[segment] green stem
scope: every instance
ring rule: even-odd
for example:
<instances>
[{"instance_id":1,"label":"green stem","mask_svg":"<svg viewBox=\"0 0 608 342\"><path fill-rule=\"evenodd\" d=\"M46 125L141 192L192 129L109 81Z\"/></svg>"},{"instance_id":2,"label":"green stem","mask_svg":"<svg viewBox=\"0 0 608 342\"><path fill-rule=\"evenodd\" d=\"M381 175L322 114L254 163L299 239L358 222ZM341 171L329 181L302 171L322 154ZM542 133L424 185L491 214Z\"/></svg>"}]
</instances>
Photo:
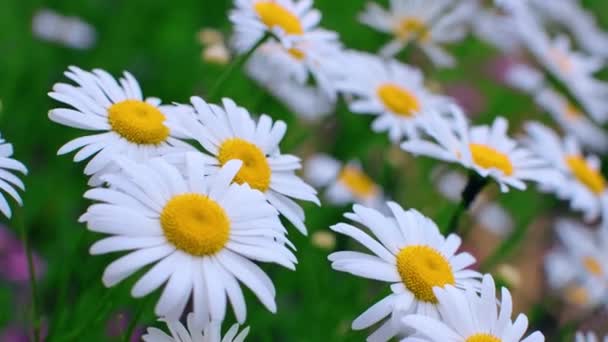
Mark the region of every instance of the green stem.
<instances>
[{"instance_id":1,"label":"green stem","mask_svg":"<svg viewBox=\"0 0 608 342\"><path fill-rule=\"evenodd\" d=\"M139 308L131 320L124 335L123 334L123 339L125 342L129 342L136 326L145 309L148 305L147 305L150 300L150 298L148 298L148 299L141 303L140 307Z\"/></svg>"},{"instance_id":2,"label":"green stem","mask_svg":"<svg viewBox=\"0 0 608 342\"><path fill-rule=\"evenodd\" d=\"M32 308L31 312L32 318L34 341L40 342L40 330L38 314L38 305L37 286L35 268L32 252L28 240L28 234L23 213L23 210L20 206L16 211L14 221L20 232L23 245L27 256L28 270L31 294Z\"/></svg>"},{"instance_id":3,"label":"green stem","mask_svg":"<svg viewBox=\"0 0 608 342\"><path fill-rule=\"evenodd\" d=\"M250 58L257 49L270 38L274 36L268 31L263 37L254 44L246 53L242 54L233 60L233 61L228 67L220 76L214 85L208 93L207 100L211 101L218 100L217 97L220 91L224 85L231 77L234 72L241 69L242 67Z\"/></svg>"},{"instance_id":4,"label":"green stem","mask_svg":"<svg viewBox=\"0 0 608 342\"><path fill-rule=\"evenodd\" d=\"M462 199L452 216L445 232L445 235L448 235L452 233L456 233L458 231L460 219L464 212L468 210L475 199L488 182L490 180L486 177L483 177L474 171L470 171L469 176L468 182L462 193Z\"/></svg>"}]
</instances>

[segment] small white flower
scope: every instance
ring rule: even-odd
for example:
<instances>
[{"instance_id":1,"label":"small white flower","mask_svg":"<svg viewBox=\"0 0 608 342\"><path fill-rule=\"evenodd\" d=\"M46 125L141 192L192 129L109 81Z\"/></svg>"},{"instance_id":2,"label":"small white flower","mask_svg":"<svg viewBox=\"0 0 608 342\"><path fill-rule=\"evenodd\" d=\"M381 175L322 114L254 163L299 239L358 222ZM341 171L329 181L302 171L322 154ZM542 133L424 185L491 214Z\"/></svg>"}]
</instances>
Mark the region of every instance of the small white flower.
<instances>
[{"instance_id":1,"label":"small white flower","mask_svg":"<svg viewBox=\"0 0 608 342\"><path fill-rule=\"evenodd\" d=\"M473 30L476 36L494 46L505 53L518 53L521 49L521 42L517 31L510 22L510 18L494 10L486 9L488 10L480 10L474 18L473 26Z\"/></svg>"},{"instance_id":2,"label":"small white flower","mask_svg":"<svg viewBox=\"0 0 608 342\"><path fill-rule=\"evenodd\" d=\"M608 336L605 336L602 341L594 332L589 331L585 333L580 331L577 331L575 339L576 337L575 342L599 342L603 341L604 342L608 342Z\"/></svg>"},{"instance_id":3,"label":"small white flower","mask_svg":"<svg viewBox=\"0 0 608 342\"><path fill-rule=\"evenodd\" d=\"M358 205L353 206L353 213L344 214L347 218L366 227L373 236L350 224L340 223L330 228L336 232L349 236L361 244L374 254L351 251L336 252L329 256L333 269L362 277L390 283L392 293L371 307L353 322L352 328L358 330L367 328L389 317L368 339L368 341L386 341L400 333L400 320L404 315L416 313L438 318L439 314L434 288L452 285L460 289L468 287L478 290L480 274L467 268L476 262L474 257L467 253L456 253L462 241L457 235L451 234L447 238L443 237L434 223L415 210L404 211L397 203L388 202L392 214L389 218L375 210Z\"/></svg>"},{"instance_id":4,"label":"small white flower","mask_svg":"<svg viewBox=\"0 0 608 342\"><path fill-rule=\"evenodd\" d=\"M501 300L497 304L495 283L491 275L484 275L481 291L479 296L474 289L467 289L466 292L449 285L442 288L437 287L434 291L439 301L438 307L442 320L424 315L411 315L404 318L404 324L417 331L415 337L402 339L402 342L412 341L423 342L521 342L541 342L545 340L543 335L537 331L525 338L522 338L528 327L528 318L521 313L513 323L511 319L512 313L512 297L507 288L501 288Z\"/></svg>"},{"instance_id":5,"label":"small white flower","mask_svg":"<svg viewBox=\"0 0 608 342\"><path fill-rule=\"evenodd\" d=\"M92 255L123 251L132 251L109 265L102 276L104 285L112 287L149 264L153 266L135 283L131 293L135 298L144 297L160 287L164 287L155 309L158 316L176 319L180 317L188 301L192 296L194 319L198 325L210 320L219 321L224 319L228 300L232 306L237 321L243 323L246 317L246 306L239 282L250 288L268 310L276 312L275 289L271 280L253 261L276 263L295 270L296 258L284 244L292 245L285 236L286 231L281 223L276 210L267 203L264 196L247 185L234 184L233 180L242 165L241 161L230 161L211 176L206 176L204 160L201 154L193 152L187 154L184 175L163 159L157 157L139 165L125 159L119 162L123 172L119 174L106 174L102 178L111 188L95 188L86 192L85 197L101 202L90 206L79 221L87 223L88 230L111 235L93 244L90 250Z\"/></svg>"},{"instance_id":6,"label":"small white flower","mask_svg":"<svg viewBox=\"0 0 608 342\"><path fill-rule=\"evenodd\" d=\"M338 205L343 205L356 203L377 209L383 208L384 200L382 188L365 173L358 161L352 161L344 165L340 162L327 155L322 154L318 154L311 157L306 161L304 171L306 179L310 180L311 184L318 188L326 188L324 195L331 204Z\"/></svg>"},{"instance_id":7,"label":"small white flower","mask_svg":"<svg viewBox=\"0 0 608 342\"><path fill-rule=\"evenodd\" d=\"M462 1L454 7L454 2L449 0L391 0L390 7L387 11L375 2L369 2L365 11L360 14L359 18L361 22L379 31L392 35L394 39L383 47L379 54L385 57L393 57L413 41L428 55L435 65L442 67L453 66L455 62L453 57L444 50L441 45L456 42L462 40L468 31L468 24L477 10L477 4L472 1Z\"/></svg>"},{"instance_id":8,"label":"small white flower","mask_svg":"<svg viewBox=\"0 0 608 342\"><path fill-rule=\"evenodd\" d=\"M454 123L437 116L431 117L425 123L425 129L428 134L435 142L423 140L413 140L404 142L401 146L404 150L417 155L424 155L448 162L458 163L467 168L473 170L481 176L494 178L500 186L502 192L507 192L510 186L523 191L526 187L525 180L529 180L551 184L560 180L559 174L553 170L546 167L546 162L537 158L527 149L521 146L507 135L508 123L503 117L497 117L491 126L484 125L469 127L463 114L455 105L452 109Z\"/></svg>"},{"instance_id":9,"label":"small white flower","mask_svg":"<svg viewBox=\"0 0 608 342\"><path fill-rule=\"evenodd\" d=\"M49 9L40 9L34 15L32 21L32 29L35 36L43 40L57 43L70 48L83 50L91 48L95 43L97 34L94 27L77 17L67 17Z\"/></svg>"},{"instance_id":10,"label":"small white flower","mask_svg":"<svg viewBox=\"0 0 608 342\"><path fill-rule=\"evenodd\" d=\"M603 153L608 151L608 134L589 119L587 118L585 114L563 96L553 90L546 88L538 93L535 99L537 104L549 113L565 132L576 137L581 144L597 152Z\"/></svg>"},{"instance_id":11,"label":"small white flower","mask_svg":"<svg viewBox=\"0 0 608 342\"><path fill-rule=\"evenodd\" d=\"M362 114L370 114L379 117L372 123L372 129L376 132L388 132L390 139L396 143L404 137L411 138L418 136L421 124L425 117L433 113L441 113L449 101L447 98L433 94L424 87L424 77L420 70L393 60L385 60L376 56L363 53L351 52L347 55L342 78L336 82L339 90L346 95L351 95L356 98L349 103L349 108L352 112Z\"/></svg>"},{"instance_id":12,"label":"small white flower","mask_svg":"<svg viewBox=\"0 0 608 342\"><path fill-rule=\"evenodd\" d=\"M312 8L313 2L309 0L235 0L235 7L228 16L234 25L233 45L240 52L248 51L268 32L272 33L285 48L290 49L294 41L300 39L305 33L310 32L320 23L321 13L317 10Z\"/></svg>"},{"instance_id":13,"label":"small white flower","mask_svg":"<svg viewBox=\"0 0 608 342\"><path fill-rule=\"evenodd\" d=\"M243 342L249 333L249 326L239 333L239 325L235 324L227 331L223 338L221 335L221 322L208 322L204 328L198 327L195 321L194 314L190 313L187 318L187 327L177 320L160 319L165 322L170 333L170 336L158 328L148 328L145 335L142 336L142 340L146 342Z\"/></svg>"},{"instance_id":14,"label":"small white flower","mask_svg":"<svg viewBox=\"0 0 608 342\"><path fill-rule=\"evenodd\" d=\"M241 160L244 164L235 177L235 182L241 184L248 184L251 188L261 191L269 202L302 233L306 235L305 218L304 211L292 198L320 204L315 190L296 175L295 171L301 169L301 163L298 157L280 152L279 144L286 132L287 128L286 124L282 121L273 122L269 115L262 115L256 122L247 110L238 106L230 99L223 99L223 107L207 103L199 97L192 97L191 101L198 121L190 125L192 137L198 141L211 155L207 161L212 170L219 168L231 160Z\"/></svg>"},{"instance_id":15,"label":"small white flower","mask_svg":"<svg viewBox=\"0 0 608 342\"><path fill-rule=\"evenodd\" d=\"M71 127L95 132L94 134L72 140L59 149L58 154L64 154L80 149L73 158L77 162L91 158L84 171L86 175L93 176L92 184L97 186L99 175L110 170L113 159L119 155L138 161L171 153L176 153L192 150L191 146L178 139L186 137L180 121L180 113L172 106L161 106L160 100L152 98L144 100L139 84L131 74L127 72L117 81L105 71L98 69L88 72L72 66L64 75L76 82L78 86L62 83L55 84L49 96L74 108L56 108L49 112L49 118L53 121Z\"/></svg>"},{"instance_id":16,"label":"small white flower","mask_svg":"<svg viewBox=\"0 0 608 342\"><path fill-rule=\"evenodd\" d=\"M537 157L544 160L562 175L562 181L545 185L541 182L542 189L555 193L559 198L569 201L572 208L583 213L586 221L596 220L601 215L603 207L608 205L608 190L606 181L602 175L600 168L600 159L594 155L584 155L576 139L570 136L561 139L554 131L539 123L531 122L526 124L527 136L524 142L528 148L535 153Z\"/></svg>"},{"instance_id":17,"label":"small white flower","mask_svg":"<svg viewBox=\"0 0 608 342\"><path fill-rule=\"evenodd\" d=\"M0 190L6 193L16 201L19 206L23 205L22 199L16 189L25 190L25 187L23 183L13 172L19 172L25 175L29 172L26 167L20 162L12 158L13 152L13 146L0 137ZM4 195L0 193L0 212L8 218L12 217L12 211Z\"/></svg>"}]
</instances>

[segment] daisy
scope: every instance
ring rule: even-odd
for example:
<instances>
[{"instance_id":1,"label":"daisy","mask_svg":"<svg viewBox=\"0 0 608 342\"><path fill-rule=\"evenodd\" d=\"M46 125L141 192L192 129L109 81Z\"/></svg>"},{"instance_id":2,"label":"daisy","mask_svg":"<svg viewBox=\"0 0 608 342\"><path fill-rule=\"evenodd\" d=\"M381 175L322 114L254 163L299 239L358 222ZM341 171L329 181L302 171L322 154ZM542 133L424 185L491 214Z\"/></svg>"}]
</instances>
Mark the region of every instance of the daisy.
<instances>
[{"instance_id":1,"label":"daisy","mask_svg":"<svg viewBox=\"0 0 608 342\"><path fill-rule=\"evenodd\" d=\"M273 206L301 232L306 235L305 218L304 211L293 199L308 201L320 205L315 190L294 173L302 167L299 157L280 153L279 144L286 132L287 126L283 121L273 122L269 116L264 114L256 122L247 110L238 106L230 99L223 99L223 107L207 103L199 97L192 97L191 101L198 122L190 124L192 138L197 140L211 155L206 159L212 170L219 168L231 160L239 160L243 161L243 166L234 178L234 182L241 184L247 184L252 188L261 191L269 203Z\"/></svg>"},{"instance_id":2,"label":"daisy","mask_svg":"<svg viewBox=\"0 0 608 342\"><path fill-rule=\"evenodd\" d=\"M235 32L233 42L234 47L240 52L248 51L268 33L272 33L276 41L288 49L292 47L293 42L301 38L305 33L310 32L320 23L321 13L317 10L312 8L313 2L309 0L235 0L236 8L231 11L229 18L235 26Z\"/></svg>"},{"instance_id":3,"label":"daisy","mask_svg":"<svg viewBox=\"0 0 608 342\"><path fill-rule=\"evenodd\" d=\"M127 72L117 81L105 71L98 69L88 72L72 66L64 75L77 83L77 86L63 83L55 84L49 96L74 108L56 108L49 112L49 118L53 121L67 126L95 132L93 134L72 140L59 149L58 154L65 154L79 149L74 158L76 162L91 158L84 171L87 176L98 175L111 169L112 160L118 154L137 161L170 153L184 152L193 149L179 138L184 138L184 131L180 123L180 114L171 106L160 106L160 100L153 98L144 100L139 84L131 74ZM94 176L92 180L93 185L99 184Z\"/></svg>"},{"instance_id":4,"label":"daisy","mask_svg":"<svg viewBox=\"0 0 608 342\"><path fill-rule=\"evenodd\" d=\"M539 123L530 122L526 124L527 135L525 142L529 149L535 153L537 157L544 160L562 175L562 181L542 186L545 190L556 193L559 198L570 201L571 208L583 212L586 221L596 220L600 215L604 206L608 204L608 190L606 181L602 175L600 168L600 160L597 156L591 155L585 156L582 151L576 139L570 136L561 139L554 131Z\"/></svg>"},{"instance_id":5,"label":"daisy","mask_svg":"<svg viewBox=\"0 0 608 342\"><path fill-rule=\"evenodd\" d=\"M413 140L404 142L401 146L404 150L417 155L424 155L448 162L454 162L474 171L482 177L490 177L496 180L500 186L502 192L507 192L510 186L523 191L526 187L524 180L530 180L547 184L560 181L558 173L545 167L545 162L534 157L531 151L523 147L507 136L508 122L502 117L497 117L491 126L484 125L469 127L463 114L459 108L452 106L454 122L450 122L437 116L429 117L425 124L425 130L437 143L423 140Z\"/></svg>"},{"instance_id":6,"label":"daisy","mask_svg":"<svg viewBox=\"0 0 608 342\"><path fill-rule=\"evenodd\" d=\"M555 91L546 87L536 95L535 100L538 105L549 113L552 117L560 126L563 131L577 138L580 143L594 151L603 153L608 150L608 134L589 119L586 116L577 106Z\"/></svg>"},{"instance_id":7,"label":"daisy","mask_svg":"<svg viewBox=\"0 0 608 342\"><path fill-rule=\"evenodd\" d=\"M17 189L24 191L25 187L23 182L19 178L12 173L16 171L26 175L28 172L27 168L20 162L12 158L13 152L13 146L0 137L0 190L6 193L16 201L20 207L23 205L22 199L17 191ZM12 211L7 201L4 196L0 193L0 212L8 218L12 217Z\"/></svg>"},{"instance_id":8,"label":"daisy","mask_svg":"<svg viewBox=\"0 0 608 342\"><path fill-rule=\"evenodd\" d=\"M234 324L222 338L221 335L221 323L209 322L204 329L196 326L194 316L191 312L187 318L187 329L183 324L176 320L160 320L165 322L170 332L170 336L158 328L148 328L146 334L142 336L142 340L146 342L243 342L249 333L249 328L247 327L239 333L239 328L238 324Z\"/></svg>"},{"instance_id":9,"label":"daisy","mask_svg":"<svg viewBox=\"0 0 608 342\"><path fill-rule=\"evenodd\" d=\"M170 319L179 319L191 295L196 323L224 320L228 299L239 323L245 322L246 307L239 281L252 290L266 308L276 313L275 289L270 279L253 261L277 263L290 269L295 269L296 258L284 244L292 245L285 237L286 232L275 209L266 202L263 195L247 186L232 183L243 163L239 161L228 162L212 176L204 176L204 159L199 153L191 152L185 155L185 175L162 158L155 158L139 165L126 159L119 161L123 173L106 175L101 178L111 187L88 190L84 197L101 202L91 205L79 221L86 222L89 230L110 235L94 244L89 251L94 255L122 251L132 251L107 266L102 278L104 286L111 287L148 265L153 265L135 284L130 293L137 298L146 296L166 283L155 309L156 315Z\"/></svg>"},{"instance_id":10,"label":"daisy","mask_svg":"<svg viewBox=\"0 0 608 342\"><path fill-rule=\"evenodd\" d=\"M371 307L353 322L352 328L356 330L364 329L389 317L368 339L368 341L386 341L401 332L397 322L404 315L416 313L439 318L438 302L432 288L453 285L461 289L466 287L479 288L480 273L466 268L475 263L474 257L467 253L456 253L462 241L457 235L451 234L447 238L443 237L434 223L415 210L404 211L397 203L388 202L392 214L389 218L375 210L358 205L353 206L354 213L347 213L345 217L366 227L373 235L346 223L340 223L330 228L334 231L351 237L370 250L372 254L350 251L335 252L329 256L333 269L362 277L390 283L392 293Z\"/></svg>"},{"instance_id":11,"label":"daisy","mask_svg":"<svg viewBox=\"0 0 608 342\"><path fill-rule=\"evenodd\" d=\"M340 162L329 156L324 154L317 154L308 159L305 165L304 175L310 181L313 186L326 188L324 195L331 204L338 205L343 205L356 203L379 209L383 206L384 198L381 187L363 171L362 167L358 161L352 161L344 165Z\"/></svg>"},{"instance_id":12,"label":"daisy","mask_svg":"<svg viewBox=\"0 0 608 342\"><path fill-rule=\"evenodd\" d=\"M586 333L580 331L576 333L576 338L575 342L599 342L603 341L604 342L608 342L608 336L605 336L602 341L594 332L590 332L590 331Z\"/></svg>"},{"instance_id":13,"label":"daisy","mask_svg":"<svg viewBox=\"0 0 608 342\"><path fill-rule=\"evenodd\" d=\"M454 58L445 51L441 45L462 40L468 31L468 24L477 10L477 5L471 1L464 1L454 7L453 1L447 0L391 0L388 11L374 2L369 2L365 11L360 14L359 19L362 23L375 29L393 36L393 40L383 47L379 54L385 57L393 57L406 47L413 40L429 57L435 65L445 67L454 65Z\"/></svg>"},{"instance_id":14,"label":"daisy","mask_svg":"<svg viewBox=\"0 0 608 342\"><path fill-rule=\"evenodd\" d=\"M362 53L350 52L346 58L343 74L343 78L336 82L338 89L343 93L354 97L354 100L350 101L349 108L352 112L362 114L370 114L379 117L372 123L372 129L376 132L388 132L390 139L396 143L404 137L412 138L417 136L424 117L432 113L441 112L449 100L444 97L430 93L424 86L424 77L420 70L393 60L385 60L376 56Z\"/></svg>"},{"instance_id":15,"label":"daisy","mask_svg":"<svg viewBox=\"0 0 608 342\"><path fill-rule=\"evenodd\" d=\"M248 69L255 73L259 72L269 75L268 83L283 79L290 79L303 86L310 83L314 83L330 101L335 102L337 95L334 82L342 65L342 49L337 32L318 29L313 32L308 33L300 39L294 42L291 48L287 49L282 44L272 41L264 43L255 53L249 63Z\"/></svg>"},{"instance_id":16,"label":"daisy","mask_svg":"<svg viewBox=\"0 0 608 342\"><path fill-rule=\"evenodd\" d=\"M461 290L449 285L442 288L435 288L434 292L439 302L438 307L441 314L441 320L423 315L411 315L404 318L403 322L408 326L417 331L415 337L407 338L401 341L459 342L544 342L544 336L537 331L523 338L528 326L528 318L521 313L513 323L511 319L512 311L512 298L509 290L503 287L501 291L501 299L497 304L495 283L491 275L484 275L481 290L479 296L474 289Z\"/></svg>"}]
</instances>

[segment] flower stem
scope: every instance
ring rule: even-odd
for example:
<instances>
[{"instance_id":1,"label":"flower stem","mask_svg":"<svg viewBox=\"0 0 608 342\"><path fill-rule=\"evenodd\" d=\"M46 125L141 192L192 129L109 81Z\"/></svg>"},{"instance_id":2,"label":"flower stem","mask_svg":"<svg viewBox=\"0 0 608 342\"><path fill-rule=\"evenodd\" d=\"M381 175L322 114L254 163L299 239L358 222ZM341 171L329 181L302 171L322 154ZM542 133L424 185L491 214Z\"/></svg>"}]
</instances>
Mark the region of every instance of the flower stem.
<instances>
[{"instance_id":1,"label":"flower stem","mask_svg":"<svg viewBox=\"0 0 608 342\"><path fill-rule=\"evenodd\" d=\"M208 93L207 100L212 101L218 100L217 97L224 84L230 79L232 75L236 70L240 70L242 67L250 58L257 49L270 38L274 36L272 33L268 32L253 45L246 53L242 54L233 60L233 61L228 67L220 76L214 85Z\"/></svg>"},{"instance_id":2,"label":"flower stem","mask_svg":"<svg viewBox=\"0 0 608 342\"><path fill-rule=\"evenodd\" d=\"M35 265L34 265L32 252L28 240L28 234L22 208L19 206L15 213L14 223L20 232L22 242L27 258L31 298L32 305L31 310L33 330L34 337L34 341L40 342L40 330L38 312L38 304L37 287Z\"/></svg>"},{"instance_id":3,"label":"flower stem","mask_svg":"<svg viewBox=\"0 0 608 342\"><path fill-rule=\"evenodd\" d=\"M466 186L462 193L462 197L461 201L452 216L445 232L445 236L458 231L459 225L460 220L463 213L468 210L474 200L488 182L488 178L480 176L477 172L471 171L469 174L469 178Z\"/></svg>"}]
</instances>

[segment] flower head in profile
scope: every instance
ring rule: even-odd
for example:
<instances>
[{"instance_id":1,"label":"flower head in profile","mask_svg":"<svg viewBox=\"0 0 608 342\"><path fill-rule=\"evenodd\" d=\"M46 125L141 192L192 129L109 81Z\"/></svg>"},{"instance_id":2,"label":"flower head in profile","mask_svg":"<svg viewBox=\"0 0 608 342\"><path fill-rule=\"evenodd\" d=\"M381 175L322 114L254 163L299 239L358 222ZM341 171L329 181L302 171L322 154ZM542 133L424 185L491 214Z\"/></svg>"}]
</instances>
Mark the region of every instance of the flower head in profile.
<instances>
[{"instance_id":1,"label":"flower head in profile","mask_svg":"<svg viewBox=\"0 0 608 342\"><path fill-rule=\"evenodd\" d=\"M424 140L413 140L404 142L401 146L404 150L417 155L424 155L448 162L458 163L469 169L473 170L481 176L495 179L504 193L511 187L522 190L526 188L525 180L530 180L550 184L560 181L559 174L546 166L545 162L534 156L532 152L520 145L507 135L508 124L506 119L498 116L490 127L485 125L469 127L463 113L455 105L452 109L454 121L450 121L438 116L431 117L425 123L425 131L435 142Z\"/></svg>"},{"instance_id":2,"label":"flower head in profile","mask_svg":"<svg viewBox=\"0 0 608 342\"><path fill-rule=\"evenodd\" d=\"M562 175L562 181L542 187L546 190L555 193L558 197L569 201L572 208L582 212L587 221L595 220L600 216L604 207L608 205L608 193L607 183L600 170L600 160L597 156L591 155L585 156L582 151L576 139L570 136L563 138L559 137L553 130L539 123L531 122L526 125L527 136L525 142L527 147L535 153L537 157L544 160Z\"/></svg>"},{"instance_id":3,"label":"flower head in profile","mask_svg":"<svg viewBox=\"0 0 608 342\"><path fill-rule=\"evenodd\" d=\"M447 0L391 0L389 9L385 9L374 2L369 2L365 11L360 14L359 18L361 22L379 31L394 37L379 53L385 57L393 57L401 51L409 44L414 42L428 55L435 65L445 67L454 65L454 58L443 49L442 45L459 41L464 38L468 30L468 24L477 10L476 4L471 1L464 1L453 7L453 1Z\"/></svg>"},{"instance_id":4,"label":"flower head in profile","mask_svg":"<svg viewBox=\"0 0 608 342\"><path fill-rule=\"evenodd\" d=\"M441 315L441 319L424 315L410 315L403 319L405 325L417 331L415 337L407 338L401 341L458 342L544 342L544 336L539 332L534 332L524 339L523 337L528 327L528 319L524 314L520 314L514 323L511 319L512 313L512 300L509 290L503 287L501 291L501 299L497 304L496 295L496 288L493 278L489 275L484 275L480 294L478 295L474 289L461 290L449 285L442 288L437 287L434 291L439 303L438 307Z\"/></svg>"},{"instance_id":5,"label":"flower head in profile","mask_svg":"<svg viewBox=\"0 0 608 342\"><path fill-rule=\"evenodd\" d=\"M381 186L374 181L369 175L367 175L358 161L354 161L344 164L328 155L322 154L316 154L308 159L305 164L305 177L310 181L312 185L318 188L325 188L324 195L331 204L338 205L343 205L355 203L378 209L384 206L384 198Z\"/></svg>"},{"instance_id":6,"label":"flower head in profile","mask_svg":"<svg viewBox=\"0 0 608 342\"><path fill-rule=\"evenodd\" d=\"M13 148L12 144L8 143L4 139L0 137L0 190L4 193L8 194L20 207L23 203L20 195L17 190L25 191L25 184L13 173L18 172L25 175L29 172L24 164L12 158L13 154ZM4 195L0 192L0 212L8 218L12 217L12 211L9 204Z\"/></svg>"},{"instance_id":7,"label":"flower head in profile","mask_svg":"<svg viewBox=\"0 0 608 342\"><path fill-rule=\"evenodd\" d=\"M223 99L223 107L207 103L199 97L193 97L191 101L198 121L191 125L192 136L212 155L206 159L212 170L218 169L232 160L239 160L243 162L243 166L234 178L234 182L247 185L263 193L268 202L273 206L301 232L306 234L304 211L293 199L302 200L320 204L315 190L294 173L302 167L299 157L280 153L279 144L286 132L287 126L283 121L273 122L269 116L263 114L256 122L246 109L238 106L231 100Z\"/></svg>"},{"instance_id":8,"label":"flower head in profile","mask_svg":"<svg viewBox=\"0 0 608 342\"><path fill-rule=\"evenodd\" d=\"M345 58L346 64L342 73L341 79L336 82L338 88L343 94L355 96L349 104L349 108L352 112L377 116L371 127L376 132L388 132L390 140L398 143L403 137L412 138L417 137L422 126L421 124L425 117L433 113L441 113L449 102L447 98L433 94L425 88L423 75L420 70L398 62L394 60L385 60L376 56L362 53L350 52Z\"/></svg>"},{"instance_id":9,"label":"flower head in profile","mask_svg":"<svg viewBox=\"0 0 608 342\"><path fill-rule=\"evenodd\" d=\"M340 223L330 228L334 231L351 237L369 250L371 254L353 251L342 251L334 253L329 256L333 269L365 278L377 280L391 284L391 294L372 306L353 322L352 328L358 330L367 328L387 318L380 327L369 337L367 341L386 341L400 333L400 319L406 314L421 314L439 318L438 299L433 292L434 288L450 285L463 289L469 287L478 290L480 274L467 268L476 261L469 253L456 253L462 241L457 235L442 236L434 222L414 210L404 211L398 204L389 202L388 205L392 213L390 217L385 216L375 210L358 205L353 206L353 213L348 213L344 216L370 230L370 234L350 224Z\"/></svg>"},{"instance_id":10,"label":"flower head in profile","mask_svg":"<svg viewBox=\"0 0 608 342\"><path fill-rule=\"evenodd\" d=\"M161 330L156 328L148 328L146 334L142 336L142 340L146 342L243 342L249 333L249 327L246 328L239 332L239 325L235 324L221 337L221 322L209 322L202 328L195 323L194 313L190 313L187 318L187 327L177 320L160 319L166 323L169 330L170 334L167 334Z\"/></svg>"},{"instance_id":11,"label":"flower head in profile","mask_svg":"<svg viewBox=\"0 0 608 342\"><path fill-rule=\"evenodd\" d=\"M608 342L608 336L606 336L602 339L596 334L595 333L590 331L586 332L578 331L576 334L575 338L575 342Z\"/></svg>"},{"instance_id":12,"label":"flower head in profile","mask_svg":"<svg viewBox=\"0 0 608 342\"><path fill-rule=\"evenodd\" d=\"M184 152L193 148L179 139L185 137L180 121L180 113L172 106L162 106L159 99L152 98L144 99L139 84L130 73L125 72L124 77L117 80L105 71L98 69L88 72L75 67L70 67L65 76L74 81L77 85L58 83L54 85L49 97L73 107L52 109L49 113L49 119L63 125L93 132L92 134L74 139L59 149L58 154L65 154L79 149L73 158L77 162L91 158L84 171L87 176L98 175L111 170L114 157L120 155L138 161L170 153ZM94 185L98 184L97 176L91 180Z\"/></svg>"},{"instance_id":13,"label":"flower head in profile","mask_svg":"<svg viewBox=\"0 0 608 342\"><path fill-rule=\"evenodd\" d=\"M267 34L271 33L274 37L273 41L277 41L287 49L291 48L294 42L299 39L305 34L311 31L320 23L321 13L312 7L313 2L309 0L235 0L235 7L228 16L234 25L234 31L233 44L237 51L244 52L250 49Z\"/></svg>"},{"instance_id":14,"label":"flower head in profile","mask_svg":"<svg viewBox=\"0 0 608 342\"><path fill-rule=\"evenodd\" d=\"M165 284L155 309L156 315L170 319L179 319L191 296L196 323L202 323L209 319L220 321L224 318L228 300L232 306L235 316L239 322L244 322L246 315L246 305L239 282L251 289L268 310L276 312L275 289L271 280L253 261L275 263L291 269L295 268L296 258L285 245L292 245L285 237L286 232L275 209L267 203L262 193L251 189L247 184L241 185L232 183L243 163L239 161L229 161L212 176L206 176L204 160L200 154L192 152L185 155L184 174L163 159L155 158L141 164L125 160L119 161L122 171L118 174L106 174L102 178L111 188L95 188L86 192L85 197L100 202L91 206L79 220L86 223L89 230L110 235L95 243L90 250L93 255L124 251L130 252L108 265L103 275L103 283L108 287L113 286L148 265L153 265L135 284L130 293L135 297L144 297Z\"/></svg>"}]
</instances>

